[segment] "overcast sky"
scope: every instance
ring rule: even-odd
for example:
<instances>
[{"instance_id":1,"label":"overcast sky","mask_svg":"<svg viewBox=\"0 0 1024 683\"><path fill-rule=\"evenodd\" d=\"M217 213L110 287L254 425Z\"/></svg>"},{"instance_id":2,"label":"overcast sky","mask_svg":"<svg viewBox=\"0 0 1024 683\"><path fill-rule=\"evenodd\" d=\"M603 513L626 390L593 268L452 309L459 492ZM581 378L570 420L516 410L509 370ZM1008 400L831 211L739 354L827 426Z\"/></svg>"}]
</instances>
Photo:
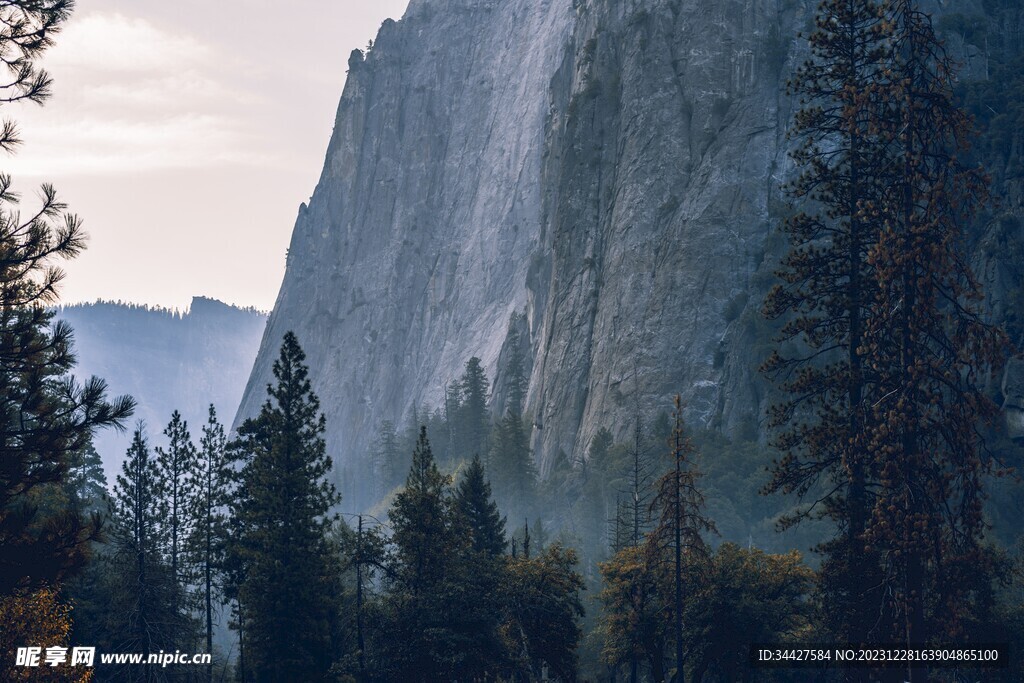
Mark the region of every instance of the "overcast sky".
<instances>
[{"instance_id":1,"label":"overcast sky","mask_svg":"<svg viewBox=\"0 0 1024 683\"><path fill-rule=\"evenodd\" d=\"M113 299L183 308L197 294L247 306L271 309L283 274L286 249L299 203L308 200L321 170L351 50L364 47L387 17L400 18L409 0L175 0L78 0L76 12L43 62L55 79L53 96L42 109L33 105L11 105L1 112L17 120L25 143L14 156L2 160L0 169L11 174L28 210L39 182L54 182L59 194L83 220L90 239L87 251L68 266L61 298L67 302Z\"/></svg>"}]
</instances>

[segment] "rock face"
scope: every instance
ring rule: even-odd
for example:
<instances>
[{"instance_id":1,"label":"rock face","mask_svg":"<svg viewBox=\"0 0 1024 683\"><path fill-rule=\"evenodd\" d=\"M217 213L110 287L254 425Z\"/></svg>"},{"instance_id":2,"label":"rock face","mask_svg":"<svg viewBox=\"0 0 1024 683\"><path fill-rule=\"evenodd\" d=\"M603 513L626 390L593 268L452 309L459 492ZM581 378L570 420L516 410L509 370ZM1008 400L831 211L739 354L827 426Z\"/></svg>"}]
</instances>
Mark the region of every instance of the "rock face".
<instances>
[{"instance_id":1,"label":"rock face","mask_svg":"<svg viewBox=\"0 0 1024 683\"><path fill-rule=\"evenodd\" d=\"M755 370L765 355L766 332L757 312L783 247L774 229L784 209L778 187L790 171L785 134L793 108L781 86L803 49L793 36L809 26L817 3L807 0L412 0L403 20L385 22L370 53L353 52L323 173L308 206L301 206L290 247L286 275L236 422L257 411L283 334L293 329L305 349L329 425L328 441L350 507L367 505L368 446L381 419L402 420L413 404L441 402L445 382L459 375L466 358L479 356L496 384L494 406L502 406L502 364L510 335L527 340L531 376L526 412L534 417L533 446L543 474L559 454L580 458L596 429L607 425L624 437L634 413L666 409L677 391L683 395L690 421L734 435L757 435L766 389Z\"/></svg>"}]
</instances>

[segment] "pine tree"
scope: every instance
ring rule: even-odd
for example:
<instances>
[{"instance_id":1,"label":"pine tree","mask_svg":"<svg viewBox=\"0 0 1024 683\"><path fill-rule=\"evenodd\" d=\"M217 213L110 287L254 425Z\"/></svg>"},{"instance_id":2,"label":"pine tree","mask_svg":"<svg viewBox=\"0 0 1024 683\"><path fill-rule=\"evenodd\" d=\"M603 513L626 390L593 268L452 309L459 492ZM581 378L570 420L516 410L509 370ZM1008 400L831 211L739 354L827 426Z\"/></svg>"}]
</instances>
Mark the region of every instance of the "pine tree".
<instances>
[{"instance_id":1,"label":"pine tree","mask_svg":"<svg viewBox=\"0 0 1024 683\"><path fill-rule=\"evenodd\" d=\"M487 406L489 391L489 382L478 357L472 357L466 362L464 372L459 382L462 398L460 409L460 432L464 437L465 455L487 454L490 425L490 416Z\"/></svg>"},{"instance_id":2,"label":"pine tree","mask_svg":"<svg viewBox=\"0 0 1024 683\"><path fill-rule=\"evenodd\" d=\"M770 424L780 430L774 444L784 455L774 466L768 492L796 493L805 505L782 523L784 527L806 518L811 510L822 510L836 522L840 534L820 548L824 553L823 586L839 620L835 628L846 642L864 642L877 620L879 605L877 558L865 552L864 534L873 500L865 435L865 410L875 399L877 381L864 357L865 326L875 304L877 283L870 255L877 244L881 228L877 208L886 190L886 142L877 132L877 117L887 97L881 79L888 50L888 26L883 11L884 3L874 0L827 0L819 5L815 30L809 38L811 57L798 69L788 86L789 94L799 97L801 107L789 134L800 142L792 156L801 174L785 189L790 199L802 207L783 227L792 247L778 274L784 282L772 290L765 304L766 316L788 318L777 342L794 350L784 355L777 350L763 368L790 396L771 408Z\"/></svg>"},{"instance_id":3,"label":"pine tree","mask_svg":"<svg viewBox=\"0 0 1024 683\"><path fill-rule=\"evenodd\" d=\"M65 486L72 508L81 514L91 515L104 513L107 509L107 479L103 468L102 459L90 442L82 451L72 454Z\"/></svg>"},{"instance_id":4,"label":"pine tree","mask_svg":"<svg viewBox=\"0 0 1024 683\"><path fill-rule=\"evenodd\" d=\"M582 635L578 620L585 615L580 595L584 587L582 576L575 570L579 560L575 552L555 543L544 551L530 556L523 554L509 560L505 633L511 638L511 652L514 658L515 680L541 680L545 667L556 680L576 681L578 665L577 651Z\"/></svg>"},{"instance_id":5,"label":"pine tree","mask_svg":"<svg viewBox=\"0 0 1024 683\"><path fill-rule=\"evenodd\" d=\"M396 497L389 513L393 548L388 568L381 632L387 635L377 643L378 668L383 679L409 681L476 680L500 666L504 651L499 631L501 609L502 561L488 552L473 552L472 528L459 510L457 499L449 494L450 481L436 466L426 429L422 427L405 487Z\"/></svg>"},{"instance_id":6,"label":"pine tree","mask_svg":"<svg viewBox=\"0 0 1024 683\"><path fill-rule=\"evenodd\" d=\"M460 382L454 382L445 385L444 392L445 397L443 413L450 459L457 459L467 452L467 448L465 444L466 439L462 431L461 417L462 413L462 391ZM412 452L411 448L405 452Z\"/></svg>"},{"instance_id":7,"label":"pine tree","mask_svg":"<svg viewBox=\"0 0 1024 683\"><path fill-rule=\"evenodd\" d=\"M460 542L453 528L453 508L446 494L449 481L437 468L425 428L421 427L405 486L396 497L389 515L394 546L389 593L387 626L395 630L382 645L382 655L394 680L423 681L440 680L450 672L451 632L439 601L443 593L442 584Z\"/></svg>"},{"instance_id":8,"label":"pine tree","mask_svg":"<svg viewBox=\"0 0 1024 683\"><path fill-rule=\"evenodd\" d=\"M135 403L125 396L108 403L105 382L93 377L80 386L69 374L74 364L71 327L54 320L53 306L64 275L58 264L81 253L85 243L79 219L68 212L51 185L43 185L40 194L41 205L24 215L19 209L19 196L11 190L11 177L0 174L0 464L0 595L32 589L61 580L84 562L87 543L99 533L96 525L69 510L57 510L45 515L32 499L38 492L65 479L71 457L86 448L95 429L120 426L132 412ZM51 78L37 63L69 16L73 4L68 0L16 0L0 5L0 52L4 57L0 70L6 74L0 87L0 103L7 104L18 101L43 103L50 94ZM11 152L19 142L15 124L7 119L0 126L0 150Z\"/></svg>"},{"instance_id":9,"label":"pine tree","mask_svg":"<svg viewBox=\"0 0 1024 683\"><path fill-rule=\"evenodd\" d=\"M798 642L812 627L812 602L808 599L816 574L803 563L800 553L793 551L780 555L769 554L757 549L742 548L732 543L722 543L710 558L697 558L686 565L686 573L693 585L684 605L685 640L689 647L688 666L692 667L692 681L702 681L713 671L717 680L732 681L757 680L762 674L750 665L750 643ZM671 595L671 580L664 584L663 594Z\"/></svg>"},{"instance_id":10,"label":"pine tree","mask_svg":"<svg viewBox=\"0 0 1024 683\"><path fill-rule=\"evenodd\" d=\"M656 486L656 494L651 503L651 511L658 514L657 524L650 536L650 542L663 551L671 551L674 601L672 610L674 631L676 678L682 683L684 675L683 609L685 600L683 578L685 556L706 557L708 553L703 534L715 531L715 525L704 515L704 497L698 485L700 474L694 465L696 450L683 428L681 398L677 395L675 399L674 426L671 445L674 467L662 476Z\"/></svg>"},{"instance_id":11,"label":"pine tree","mask_svg":"<svg viewBox=\"0 0 1024 683\"><path fill-rule=\"evenodd\" d=\"M191 566L187 566L186 542L195 529L197 510L195 506L196 497L199 492L195 474L199 467L198 453L191 439L187 423L176 409L163 433L168 440L167 448L155 447L158 491L167 510L165 554L168 560L173 587L171 611L176 616L170 632L172 644L176 647L182 646L178 639L187 626L190 605L179 604L179 597L185 595L192 582Z\"/></svg>"},{"instance_id":12,"label":"pine tree","mask_svg":"<svg viewBox=\"0 0 1024 683\"><path fill-rule=\"evenodd\" d=\"M528 432L521 418L509 411L497 426L492 438L492 446L488 459L488 465L499 506L516 518L527 513L532 507L536 498L537 474L529 444Z\"/></svg>"},{"instance_id":13,"label":"pine tree","mask_svg":"<svg viewBox=\"0 0 1024 683\"><path fill-rule=\"evenodd\" d=\"M473 549L478 552L485 553L495 556L502 555L505 551L507 543L505 532L505 519L500 514L497 504L492 500L490 483L485 479L484 467L477 455L470 464L458 485L455 495L456 506L469 528L471 533Z\"/></svg>"},{"instance_id":14,"label":"pine tree","mask_svg":"<svg viewBox=\"0 0 1024 683\"><path fill-rule=\"evenodd\" d=\"M410 409L401 436L401 452L411 454L416 447L421 429L425 424L427 420L427 416L423 415L419 406L413 404ZM401 478L406 472L398 472L399 481L396 483L401 483Z\"/></svg>"},{"instance_id":15,"label":"pine tree","mask_svg":"<svg viewBox=\"0 0 1024 683\"><path fill-rule=\"evenodd\" d=\"M441 577L446 552L451 548L444 541L452 536L451 519L453 510L445 492L450 480L437 467L424 426L420 433L404 489L396 497L390 515L394 543L398 551L396 559L403 570L403 580L411 593L421 595L427 586L437 581Z\"/></svg>"},{"instance_id":16,"label":"pine tree","mask_svg":"<svg viewBox=\"0 0 1024 683\"><path fill-rule=\"evenodd\" d=\"M246 653L246 666L258 680L324 680L331 662L328 625L333 607L323 599L333 579L327 556L327 536L335 518L329 510L340 501L333 485L326 480L332 468L323 437L326 425L318 399L312 391L304 354L293 332L285 334L280 355L272 367L276 385L268 385L268 398L257 417L245 420L229 448L241 466L241 482L232 504L238 535L229 546L239 570L238 600L244 620L243 641Z\"/></svg>"},{"instance_id":17,"label":"pine tree","mask_svg":"<svg viewBox=\"0 0 1024 683\"><path fill-rule=\"evenodd\" d=\"M518 338L512 342L510 356L506 370L508 376L506 410L521 416L527 392L529 379L526 375L523 353Z\"/></svg>"},{"instance_id":18,"label":"pine tree","mask_svg":"<svg viewBox=\"0 0 1024 683\"><path fill-rule=\"evenodd\" d=\"M1003 363L1006 344L1004 332L985 324L980 311L981 289L965 257L965 230L987 195L987 179L981 168L965 168L957 157L967 149L972 122L953 100L954 66L932 29L931 19L911 0L895 0L888 4L886 18L893 34L886 74L889 106L877 125L889 142L893 171L880 212L885 225L872 259L878 283L877 310L866 329L864 345L878 379L878 399L872 405L871 451L879 478L879 491L866 536L867 543L885 557L883 582L900 639L907 643L924 643L937 636L959 637L972 605L971 588L992 571L982 544L985 526L982 513L986 476L994 470L978 428L996 409L983 390L984 380ZM924 680L924 674L910 670L910 680Z\"/></svg>"},{"instance_id":19,"label":"pine tree","mask_svg":"<svg viewBox=\"0 0 1024 683\"><path fill-rule=\"evenodd\" d=\"M604 662L614 668L629 664L631 681L639 681L639 664L642 657L648 661L655 681L663 681L664 655L670 632L670 625L665 617L672 610L665 587L671 583L667 576L670 568L664 561L654 544L645 543L638 546L626 545L609 560L599 564L604 586L600 596L603 606L601 623L604 639L601 655Z\"/></svg>"},{"instance_id":20,"label":"pine tree","mask_svg":"<svg viewBox=\"0 0 1024 683\"><path fill-rule=\"evenodd\" d=\"M168 615L166 606L170 599L162 549L165 545L166 531L163 524L167 511L159 491L160 473L140 423L136 429L120 474L117 478L113 493L113 500L118 548L117 573L125 579L120 583L130 593L126 596L129 611L127 621L132 649L146 655L169 646L167 624L176 614ZM145 672L147 679L152 675L148 664Z\"/></svg>"},{"instance_id":21,"label":"pine tree","mask_svg":"<svg viewBox=\"0 0 1024 683\"><path fill-rule=\"evenodd\" d=\"M228 537L228 522L226 515L234 478L227 455L225 430L217 417L215 407L211 404L208 410L208 419L202 430L195 474L196 492L194 503L195 523L188 543L192 562L198 571L205 622L206 648L208 653L213 653L213 611L215 602L222 603L223 591L221 583L224 566L224 553ZM207 670L207 679L212 681L213 663Z\"/></svg>"},{"instance_id":22,"label":"pine tree","mask_svg":"<svg viewBox=\"0 0 1024 683\"><path fill-rule=\"evenodd\" d=\"M378 497L382 497L400 483L405 466L402 461L402 450L400 446L398 434L394 423L389 420L383 420L379 427L377 437L373 445L372 458L376 478L378 482Z\"/></svg>"},{"instance_id":23,"label":"pine tree","mask_svg":"<svg viewBox=\"0 0 1024 683\"><path fill-rule=\"evenodd\" d=\"M367 624L370 613L367 604L372 602L373 587L380 584L376 579L386 565L386 541L376 518L370 515L357 515L355 529L351 528L343 522L336 526L342 573L355 580L353 594L348 594L352 609L346 610L354 624L355 639L354 650L355 662L340 670L344 673L352 671L358 681L366 680L368 673L368 656L367 645L369 626L379 623L379 619Z\"/></svg>"}]
</instances>

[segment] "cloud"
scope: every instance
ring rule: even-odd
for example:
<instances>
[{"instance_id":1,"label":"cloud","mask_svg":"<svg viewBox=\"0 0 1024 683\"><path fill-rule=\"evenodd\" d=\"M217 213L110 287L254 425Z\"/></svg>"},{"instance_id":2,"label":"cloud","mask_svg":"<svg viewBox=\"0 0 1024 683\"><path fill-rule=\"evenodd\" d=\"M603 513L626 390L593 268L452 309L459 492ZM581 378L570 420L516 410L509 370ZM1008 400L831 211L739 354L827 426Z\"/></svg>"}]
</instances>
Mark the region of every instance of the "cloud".
<instances>
[{"instance_id":1,"label":"cloud","mask_svg":"<svg viewBox=\"0 0 1024 683\"><path fill-rule=\"evenodd\" d=\"M208 63L216 57L210 47L187 35L176 34L158 27L145 19L126 17L120 13L84 14L75 17L62 32L46 60L46 65L56 71L77 70L116 73L148 73L171 70L179 70Z\"/></svg>"},{"instance_id":2,"label":"cloud","mask_svg":"<svg viewBox=\"0 0 1024 683\"><path fill-rule=\"evenodd\" d=\"M17 154L3 165L16 176L45 177L84 174L135 172L196 168L230 164L263 165L274 162L270 156L261 152L252 135L231 118L211 115L182 114L153 120L125 119L84 119L68 121L39 121L26 132L31 141L26 145L26 154Z\"/></svg>"},{"instance_id":3,"label":"cloud","mask_svg":"<svg viewBox=\"0 0 1024 683\"><path fill-rule=\"evenodd\" d=\"M98 83L81 93L81 107L110 109L134 108L165 111L200 107L216 108L228 103L233 106L258 104L263 98L254 93L231 87L217 80L196 71L168 75L149 75L145 78Z\"/></svg>"},{"instance_id":4,"label":"cloud","mask_svg":"<svg viewBox=\"0 0 1024 683\"><path fill-rule=\"evenodd\" d=\"M6 172L33 177L45 177L81 173L129 173L242 164L260 166L274 163L272 155L260 150L257 119L265 95L224 80L226 74L244 73L244 64L234 55L227 54L190 35L162 27L146 19L127 17L119 13L84 13L73 18L42 63L54 75L56 96L43 107L20 106L9 111L19 123L25 144L14 157L1 162Z\"/></svg>"}]
</instances>

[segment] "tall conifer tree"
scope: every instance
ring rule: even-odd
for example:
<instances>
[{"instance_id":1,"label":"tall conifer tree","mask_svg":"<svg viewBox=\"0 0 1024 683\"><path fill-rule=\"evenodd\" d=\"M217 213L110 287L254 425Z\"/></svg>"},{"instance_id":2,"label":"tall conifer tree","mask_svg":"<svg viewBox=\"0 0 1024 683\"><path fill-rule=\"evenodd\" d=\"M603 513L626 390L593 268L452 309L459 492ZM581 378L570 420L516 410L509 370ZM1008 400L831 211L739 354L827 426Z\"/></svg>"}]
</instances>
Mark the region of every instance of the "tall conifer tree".
<instances>
[{"instance_id":1,"label":"tall conifer tree","mask_svg":"<svg viewBox=\"0 0 1024 683\"><path fill-rule=\"evenodd\" d=\"M155 448L155 463L159 474L156 484L167 513L165 524L167 531L165 539L165 552L170 570L171 581L175 588L172 594L172 613L176 616L171 627L171 638L175 647L182 646L176 639L186 626L191 606L179 604L180 597L185 595L194 578L191 574L191 564L186 549L186 544L195 527L196 519L195 499L198 492L195 474L199 466L198 454L192 442L187 423L176 409L163 433L169 442L166 448L160 447Z\"/></svg>"},{"instance_id":2,"label":"tall conifer tree","mask_svg":"<svg viewBox=\"0 0 1024 683\"><path fill-rule=\"evenodd\" d=\"M783 282L772 290L765 305L766 316L787 318L778 341L796 351L774 353L763 368L790 395L771 409L770 423L780 429L775 444L784 455L774 466L768 490L797 494L805 505L783 522L784 527L821 510L837 524L838 535L823 545L822 585L838 637L853 643L883 636L874 630L880 603L878 559L865 551L864 535L872 505L872 477L865 435L867 407L875 400L877 381L865 356L865 327L876 302L877 282L870 255L878 243L881 226L878 209L888 182L887 142L878 132L878 119L887 97L882 78L889 49L885 4L877 0L826 0L819 5L815 30L809 37L811 55L789 82L789 94L799 97L800 107L790 134L799 142L792 156L801 173L785 190L802 207L783 227L792 247L778 272Z\"/></svg>"},{"instance_id":3,"label":"tall conifer tree","mask_svg":"<svg viewBox=\"0 0 1024 683\"><path fill-rule=\"evenodd\" d=\"M506 520L501 516L497 504L492 500L490 483L486 480L484 468L479 457L475 456L459 483L455 495L456 506L469 528L472 539L472 546L475 551L497 556L505 552L507 541L505 533Z\"/></svg>"},{"instance_id":4,"label":"tall conifer tree","mask_svg":"<svg viewBox=\"0 0 1024 683\"><path fill-rule=\"evenodd\" d=\"M372 459L378 484L378 495L382 497L401 482L401 476L405 469L399 437L394 422L385 419L380 425L376 439L373 445Z\"/></svg>"},{"instance_id":5,"label":"tall conifer tree","mask_svg":"<svg viewBox=\"0 0 1024 683\"><path fill-rule=\"evenodd\" d=\"M140 424L136 429L113 491L113 498L118 548L117 566L119 575L125 577L121 583L127 590L127 635L132 649L146 655L169 646L167 622L177 615L168 613L171 586L167 585L168 576L164 562L166 504L160 495L160 472ZM151 667L147 665L145 671L146 679L151 680Z\"/></svg>"},{"instance_id":6,"label":"tall conifer tree","mask_svg":"<svg viewBox=\"0 0 1024 683\"><path fill-rule=\"evenodd\" d=\"M505 415L497 426L491 439L492 445L488 459L488 468L491 474L496 496L501 507L516 519L529 513L536 497L537 473L529 443L529 436L521 417L510 410Z\"/></svg>"},{"instance_id":7,"label":"tall conifer tree","mask_svg":"<svg viewBox=\"0 0 1024 683\"><path fill-rule=\"evenodd\" d=\"M683 607L685 601L683 579L684 562L689 554L703 559L708 553L703 534L715 531L715 526L704 513L704 496L698 484L701 475L695 464L696 448L683 430L681 398L677 395L675 399L674 424L671 443L673 468L662 475L656 486L656 493L651 504L651 511L657 513L657 524L649 536L649 541L662 551L671 552L670 564L673 578L673 616L676 675L676 680L682 683L684 679Z\"/></svg>"},{"instance_id":8,"label":"tall conifer tree","mask_svg":"<svg viewBox=\"0 0 1024 683\"><path fill-rule=\"evenodd\" d=\"M958 158L968 147L972 123L953 99L954 65L933 30L930 18L911 0L892 0L886 16L893 35L887 72L888 108L877 124L891 145L892 178L881 210L885 225L872 259L878 283L877 312L866 329L867 354L878 376L878 398L872 406L871 448L879 478L879 490L866 540L883 556L884 581L899 637L907 643L924 643L937 636L958 637L972 608L971 588L984 583L989 570L982 542L985 525L982 514L986 477L994 464L985 451L979 428L996 408L982 390L986 381L1003 362L1006 345L1004 332L985 323L979 303L983 295L965 256L966 228L987 195L987 178L981 168L965 168ZM911 680L924 680L923 673L908 671Z\"/></svg>"},{"instance_id":9,"label":"tall conifer tree","mask_svg":"<svg viewBox=\"0 0 1024 683\"><path fill-rule=\"evenodd\" d=\"M204 613L207 652L213 652L213 614L215 602L219 602L224 595L221 583L224 567L224 553L228 535L228 522L226 515L234 478L227 456L225 431L217 416L215 408L211 403L208 410L208 419L202 430L195 474L196 492L194 503L195 522L189 542L189 548L201 587L202 608ZM212 681L213 663L207 670L207 679Z\"/></svg>"},{"instance_id":10,"label":"tall conifer tree","mask_svg":"<svg viewBox=\"0 0 1024 683\"><path fill-rule=\"evenodd\" d=\"M490 427L490 417L487 405L489 390L489 381L478 357L472 357L466 362L464 372L460 380L462 399L460 407L461 423L460 435L464 438L463 446L466 450L464 456L481 455L486 454Z\"/></svg>"},{"instance_id":11,"label":"tall conifer tree","mask_svg":"<svg viewBox=\"0 0 1024 683\"><path fill-rule=\"evenodd\" d=\"M312 391L304 354L293 332L285 334L280 355L272 367L276 385L268 385L268 398L257 416L243 422L230 448L242 466L240 487L232 504L239 536L230 546L241 568L238 595L245 617L244 643L247 656L246 665L258 681L299 680L319 681L326 678L333 654L329 651L329 624L333 605L324 599L334 579L330 575L335 563L328 561L327 536L336 517L329 512L340 500L328 478L332 466L324 442L325 420L317 397Z\"/></svg>"}]
</instances>

